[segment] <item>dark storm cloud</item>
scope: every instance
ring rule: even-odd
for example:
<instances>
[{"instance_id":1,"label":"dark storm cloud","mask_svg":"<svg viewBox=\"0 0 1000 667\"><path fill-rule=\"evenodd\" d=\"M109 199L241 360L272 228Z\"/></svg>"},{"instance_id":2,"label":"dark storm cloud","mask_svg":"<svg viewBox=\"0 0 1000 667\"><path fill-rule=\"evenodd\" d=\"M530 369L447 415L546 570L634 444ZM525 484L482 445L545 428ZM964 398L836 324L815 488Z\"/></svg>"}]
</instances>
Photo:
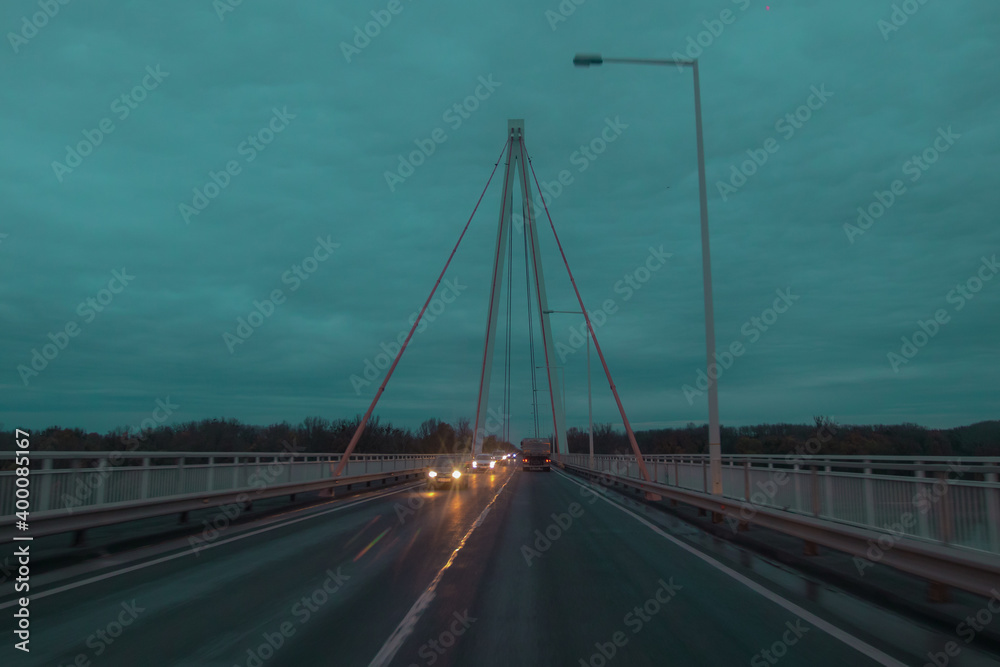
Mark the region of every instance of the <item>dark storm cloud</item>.
<instances>
[{"instance_id":1,"label":"dark storm cloud","mask_svg":"<svg viewBox=\"0 0 1000 667\"><path fill-rule=\"evenodd\" d=\"M953 292L1000 250L995 180L1000 92L995 88L999 18L990 2L926 3L902 22L890 2L800 3L741 1L612 4L590 0L560 14L559 3L437 4L404 1L388 16L387 2L274 6L196 2L174 5L69 2L32 32L39 4L20 0L1 9L4 152L0 160L3 350L3 423L38 427L56 424L100 430L141 421L164 396L179 404L174 421L226 415L254 423L362 413L384 375L380 368L368 385L352 381L409 327L469 216L501 148L508 118L525 118L527 144L539 180L552 185L565 169L573 181L546 199L588 309L613 299L618 308L596 332L633 424L644 426L705 420L705 396L685 393L705 364L698 196L690 70L632 66L573 69L569 59L577 51L601 51L607 56L700 57L718 351L740 342L746 349L720 376L720 411L724 424L809 420L816 413L859 422L913 421L940 427L996 417L995 367L1000 279L989 281L959 309ZM502 172L500 168L447 277L467 287L413 340L379 406L379 414L402 425L472 415L475 409ZM515 232L513 436L524 435L531 413L521 236ZM550 306L579 309L542 210L538 210ZM582 349L549 364L565 366L569 423L586 424L586 376ZM893 368L889 356L942 308L950 318L907 363ZM660 247L672 257L626 300L620 283ZM593 360L595 419L619 420L596 355ZM764 331L753 324L787 288L799 298ZM905 190L862 230L857 221L898 179ZM241 344L225 339L256 311L270 312ZM599 156L581 153L610 123L621 130ZM34 349L65 343L36 375L29 373ZM552 316L556 341L565 341L579 316ZM956 136L932 163L913 164L943 136ZM77 163L66 151L91 137L101 142ZM500 361L494 367L491 405L500 405ZM109 283L123 269L134 281Z\"/></svg>"}]
</instances>

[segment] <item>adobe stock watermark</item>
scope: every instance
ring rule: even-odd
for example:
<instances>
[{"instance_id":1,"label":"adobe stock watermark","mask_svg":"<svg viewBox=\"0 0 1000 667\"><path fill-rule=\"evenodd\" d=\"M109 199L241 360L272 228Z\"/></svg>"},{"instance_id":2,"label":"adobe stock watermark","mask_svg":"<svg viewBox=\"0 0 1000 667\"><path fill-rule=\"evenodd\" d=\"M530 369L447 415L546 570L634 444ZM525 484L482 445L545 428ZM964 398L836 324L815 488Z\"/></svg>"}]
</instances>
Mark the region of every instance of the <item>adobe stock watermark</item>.
<instances>
[{"instance_id":1,"label":"adobe stock watermark","mask_svg":"<svg viewBox=\"0 0 1000 667\"><path fill-rule=\"evenodd\" d=\"M684 384L681 389L690 406L694 404L694 397L699 397L731 367L736 359L744 354L748 346L758 341L763 333L776 323L780 315L786 313L800 297L791 293L791 287L784 290L778 289L775 292L777 296L770 307L764 309L759 316L752 317L742 325L740 332L747 340L745 345L740 338L733 341L720 354L717 350L714 354L715 360L706 370L699 368L696 372L695 386Z\"/></svg>"},{"instance_id":2,"label":"adobe stock watermark","mask_svg":"<svg viewBox=\"0 0 1000 667\"><path fill-rule=\"evenodd\" d=\"M66 175L71 173L83 163L84 159L92 154L116 128L114 120L110 117L105 117L97 123L95 128L82 130L83 138L74 145L66 145L64 162L53 161L51 166L58 182L62 183ZM114 98L109 106L111 113L115 115L119 122L126 120L131 114L171 73L161 71L159 63L155 67L147 66L145 70L146 74L132 89Z\"/></svg>"},{"instance_id":3,"label":"adobe stock watermark","mask_svg":"<svg viewBox=\"0 0 1000 667\"><path fill-rule=\"evenodd\" d=\"M908 364L939 332L942 327L951 321L951 316L945 308L936 309L931 319L917 321L917 328L909 337L905 336L901 337L901 345L898 351L887 352L887 359L890 367L897 375L902 366ZM981 264L975 273L946 294L945 299L947 303L952 304L954 313L960 311L982 290L986 283L992 280L1000 271L995 253L991 258L981 257Z\"/></svg>"},{"instance_id":4,"label":"adobe stock watermark","mask_svg":"<svg viewBox=\"0 0 1000 667\"><path fill-rule=\"evenodd\" d=\"M779 490L789 483L792 477L789 473L783 470L769 472L767 481L758 481L755 485L758 489L752 492L747 499L748 505L741 506L739 519L729 516L724 517L727 523L734 534L738 533L741 525L751 521L761 508L772 507ZM830 420L820 424L815 435L804 443L797 445L793 451L785 456L787 464L800 467L806 464L807 456L814 456L822 449L822 445L831 441L837 431L837 425Z\"/></svg>"},{"instance_id":5,"label":"adobe stock watermark","mask_svg":"<svg viewBox=\"0 0 1000 667\"><path fill-rule=\"evenodd\" d=\"M190 224L191 218L200 215L231 183L233 178L242 173L243 165L254 161L297 116L288 112L286 106L279 110L275 106L272 110L272 116L266 124L237 145L235 150L236 155L243 158L243 164L235 158L227 161L222 169L217 172L212 170L208 171L208 180L200 186L193 188L193 196L190 204L181 201L178 206L179 212L186 225Z\"/></svg>"},{"instance_id":6,"label":"adobe stock watermark","mask_svg":"<svg viewBox=\"0 0 1000 667\"><path fill-rule=\"evenodd\" d=\"M243 0L213 0L212 6L215 10L220 22L224 22L226 14L234 12L236 8L243 4Z\"/></svg>"},{"instance_id":7,"label":"adobe stock watermark","mask_svg":"<svg viewBox=\"0 0 1000 667\"><path fill-rule=\"evenodd\" d=\"M779 141L772 136L764 141L761 148L747 150L748 159L737 165L732 163L728 182L717 180L716 185L723 202L728 201L729 196L736 193L769 161L770 157L779 151L781 147ZM826 84L821 84L818 89L815 85L810 87L811 93L804 103L775 122L775 131L779 133L785 141L790 140L813 116L814 112L821 110L834 94L826 89Z\"/></svg>"},{"instance_id":8,"label":"adobe stock watermark","mask_svg":"<svg viewBox=\"0 0 1000 667\"><path fill-rule=\"evenodd\" d=\"M407 155L398 154L398 164L395 171L384 171L384 177L390 192L394 193L397 187L403 183L416 172L437 149L438 145L445 143L448 139L448 134L442 127L436 127L427 138L414 140L417 150L412 151ZM448 107L442 114L442 119L453 132L458 130L485 101L489 99L502 83L494 81L492 73L486 77L478 76L479 84L470 95Z\"/></svg>"},{"instance_id":9,"label":"adobe stock watermark","mask_svg":"<svg viewBox=\"0 0 1000 667\"><path fill-rule=\"evenodd\" d=\"M68 347L71 339L80 335L82 329L77 320L71 319L55 333L50 332L46 335L50 342L43 344L40 351L36 348L31 349L30 360L25 364L19 364L16 369L25 387L29 386L31 378L36 377ZM126 267L119 270L113 270L105 288L98 290L95 296L87 298L79 303L75 312L81 317L84 324L89 324L114 301L116 295L121 294L136 276L127 273Z\"/></svg>"},{"instance_id":10,"label":"adobe stock watermark","mask_svg":"<svg viewBox=\"0 0 1000 667\"><path fill-rule=\"evenodd\" d=\"M1000 613L1000 591L992 587L990 597L985 606L977 611L974 615L968 616L956 626L955 631L959 638L967 645L973 641L978 633L986 629ZM928 660L923 667L947 667L950 663L952 658L956 657L960 654L963 647L956 642L950 640L942 647L942 651L927 653Z\"/></svg>"},{"instance_id":11,"label":"adobe stock watermark","mask_svg":"<svg viewBox=\"0 0 1000 667\"><path fill-rule=\"evenodd\" d=\"M373 20L365 22L363 26L358 25L354 27L352 43L342 41L339 46L348 64L352 62L352 58L359 54L371 44L372 40L379 36L385 28L389 26L395 17L404 11L405 7L401 0L389 0L384 9L371 10L369 13Z\"/></svg>"},{"instance_id":12,"label":"adobe stock watermark","mask_svg":"<svg viewBox=\"0 0 1000 667\"><path fill-rule=\"evenodd\" d=\"M571 165L576 167L577 173L584 173L607 149L609 145L617 141L629 125L620 121L620 116L616 115L614 119L606 116L604 125L594 138L585 144L581 144L576 150L571 153L568 159ZM539 211L544 211L544 204L550 204L561 196L566 188L575 182L575 177L571 171L563 169L557 175L555 180L549 182L539 178L540 193L536 193L532 201L536 219ZM516 230L520 233L523 229L524 218L520 211L513 211L512 216L512 222ZM546 197L543 203L542 194Z\"/></svg>"},{"instance_id":13,"label":"adobe stock watermark","mask_svg":"<svg viewBox=\"0 0 1000 667\"><path fill-rule=\"evenodd\" d=\"M22 17L20 28L18 32L8 32L7 37L14 53L18 54L20 49L38 34L40 30L44 29L54 17L58 15L62 7L68 5L72 0L38 0L37 4L41 11Z\"/></svg>"},{"instance_id":14,"label":"adobe stock watermark","mask_svg":"<svg viewBox=\"0 0 1000 667\"><path fill-rule=\"evenodd\" d=\"M717 19L701 21L705 29L692 36L688 36L685 49L683 53L676 51L672 54L672 58L677 61L698 59L721 36L727 26L732 25L740 15L729 9L723 9ZM731 0L733 4L737 5L741 13L746 11L751 4L751 0ZM677 68L683 70L686 65L678 64Z\"/></svg>"},{"instance_id":15,"label":"adobe stock watermark","mask_svg":"<svg viewBox=\"0 0 1000 667\"><path fill-rule=\"evenodd\" d=\"M482 442L489 436L501 433L503 427L510 419L510 415L501 412L494 408L488 408L484 426L479 428L477 432L478 436L473 442ZM427 502L425 496L419 492L410 496L404 501L396 501L393 507L400 525L404 525L410 517L416 514ZM466 455L463 449L466 443L456 438L454 444L455 460L459 460Z\"/></svg>"},{"instance_id":16,"label":"adobe stock watermark","mask_svg":"<svg viewBox=\"0 0 1000 667\"><path fill-rule=\"evenodd\" d=\"M891 7L892 10L889 16L888 20L881 18L876 22L876 26L882 35L884 41L888 41L891 34L900 30L909 20L913 16L929 1L927 0L904 0L898 4L894 3Z\"/></svg>"},{"instance_id":17,"label":"adobe stock watermark","mask_svg":"<svg viewBox=\"0 0 1000 667\"><path fill-rule=\"evenodd\" d=\"M906 511L901 514L898 521L882 527L887 532L874 539L869 539L867 543L866 558L854 556L852 560L860 576L864 576L866 569L872 567L884 558L885 554L896 546L898 542L909 535L908 530L919 524L919 516L926 516L930 511L949 491L948 482L942 478L936 478L921 485L920 490L912 496L911 503L916 511ZM949 462L948 466L949 472L954 472L960 480L970 467L957 462Z\"/></svg>"},{"instance_id":18,"label":"adobe stock watermark","mask_svg":"<svg viewBox=\"0 0 1000 667\"><path fill-rule=\"evenodd\" d=\"M587 0L561 0L557 5L555 10L549 9L543 13L552 31L555 31L560 23L567 21L569 17L573 15L578 7L584 4Z\"/></svg>"},{"instance_id":19,"label":"adobe stock watermark","mask_svg":"<svg viewBox=\"0 0 1000 667\"><path fill-rule=\"evenodd\" d=\"M133 426L121 440L126 446L124 451L115 451L106 459L107 465L99 468L91 474L79 476L74 474L74 486L65 490L60 497L63 508L71 514L75 508L85 504L95 491L106 483L112 472L112 468L121 466L126 458L125 454L138 448L145 440L145 432L165 423L181 406L171 402L170 395L163 399L156 399L154 410L137 426ZM133 429L138 435L130 435Z\"/></svg>"},{"instance_id":20,"label":"adobe stock watermark","mask_svg":"<svg viewBox=\"0 0 1000 667\"><path fill-rule=\"evenodd\" d=\"M652 596L642 604L636 606L623 617L622 624L631 631L633 636L639 634L684 587L679 584L674 583L671 576L667 582L661 578L656 583L660 585L654 592ZM628 645L630 638L624 629L613 633L606 642L598 641L594 643L595 652L585 658L580 658L578 662L580 667L605 667L617 654L620 649Z\"/></svg>"},{"instance_id":21,"label":"adobe stock watermark","mask_svg":"<svg viewBox=\"0 0 1000 667\"><path fill-rule=\"evenodd\" d=\"M282 289L275 287L263 301L253 300L253 307L246 317L237 317L235 333L224 331L221 338L232 356L237 346L244 344L274 313L277 307L286 301L287 297ZM335 250L340 247L340 243L333 243L329 234L325 239L317 236L317 244L311 253L307 255L299 262L293 265L281 275L281 283L289 286L288 293L294 293L318 270L319 266L330 258Z\"/></svg>"},{"instance_id":22,"label":"adobe stock watermark","mask_svg":"<svg viewBox=\"0 0 1000 667\"><path fill-rule=\"evenodd\" d=\"M254 496L258 495L275 482L282 474L287 466L291 464L291 459L278 459L257 470L248 477L247 484L253 489L252 493L243 492L237 496L235 502L221 506L211 519L206 518L202 522L203 528L199 535L188 537L188 543L194 556L199 556L199 552L220 538L233 522L247 510ZM304 452L306 447L282 440L282 453L294 454Z\"/></svg>"},{"instance_id":23,"label":"adobe stock watermark","mask_svg":"<svg viewBox=\"0 0 1000 667\"><path fill-rule=\"evenodd\" d=\"M672 257L672 253L665 253L662 245L657 248L649 246L647 257L634 269L626 274L613 285L614 293L622 295L622 303L627 302L651 280L652 276L666 265L667 260ZM561 341L556 343L555 348L561 362L565 362L568 357L576 353L585 346L590 335L585 321L569 327L568 344ZM606 324L609 317L619 311L619 303L614 299L606 299L598 309L586 311L595 332Z\"/></svg>"},{"instance_id":24,"label":"adobe stock watermark","mask_svg":"<svg viewBox=\"0 0 1000 667\"><path fill-rule=\"evenodd\" d=\"M348 378L356 394L360 396L362 387L367 387L380 378L382 374L392 363L398 353L410 330L420 315L419 311L415 311L409 317L409 328L400 331L390 343L383 342L379 344L382 352L375 354L373 358L365 358L364 363L364 368L361 375L353 374ZM449 279L445 278L438 292L431 300L415 331L415 334L423 333L434 321L444 313L448 305L454 302L468 286L460 283L458 279Z\"/></svg>"},{"instance_id":25,"label":"adobe stock watermark","mask_svg":"<svg viewBox=\"0 0 1000 667\"><path fill-rule=\"evenodd\" d=\"M471 616L468 609L461 613L453 612L453 619L447 628L440 633L434 638L427 641L419 647L417 654L428 666L433 665L451 648L456 644L458 640L471 626L478 619ZM419 667L419 663L411 663L408 667Z\"/></svg>"},{"instance_id":26,"label":"adobe stock watermark","mask_svg":"<svg viewBox=\"0 0 1000 667\"><path fill-rule=\"evenodd\" d=\"M793 621L786 621L785 625L786 629L779 640L774 641L771 645L755 654L751 659L751 667L764 667L775 664L788 653L790 647L795 646L810 629L800 618Z\"/></svg>"},{"instance_id":27,"label":"adobe stock watermark","mask_svg":"<svg viewBox=\"0 0 1000 667\"><path fill-rule=\"evenodd\" d=\"M284 620L273 629L260 634L261 643L247 649L245 661L238 663L235 667L260 667L274 656L297 631L303 626L345 586L351 577L341 572L342 568L338 567L335 571L327 568L324 580L311 594L304 596L291 606L288 613L298 622L298 628L291 620Z\"/></svg>"},{"instance_id":28,"label":"adobe stock watermark","mask_svg":"<svg viewBox=\"0 0 1000 667\"><path fill-rule=\"evenodd\" d=\"M886 191L873 191L874 200L865 206L859 206L857 210L858 216L855 225L844 223L843 228L849 242L853 244L856 237L862 235L898 201L907 191L904 181L896 178ZM961 136L953 132L950 125L946 129L938 127L938 135L929 146L903 163L901 169L904 176L909 176L909 182L916 182L938 161L942 154L948 151Z\"/></svg>"},{"instance_id":29,"label":"adobe stock watermark","mask_svg":"<svg viewBox=\"0 0 1000 667\"><path fill-rule=\"evenodd\" d=\"M134 599L129 602L120 602L121 610L114 615L113 619L103 626L96 629L85 641L85 646L91 651L78 653L70 664L75 666L92 664L90 659L100 657L124 633L125 629L132 625L147 608L137 606L137 601Z\"/></svg>"},{"instance_id":30,"label":"adobe stock watermark","mask_svg":"<svg viewBox=\"0 0 1000 667\"><path fill-rule=\"evenodd\" d=\"M532 566L535 559L539 558L551 548L553 544L561 538L573 525L575 520L583 516L584 512L583 506L576 502L568 504L566 512L550 514L551 522L543 529L535 529L534 534L534 542L530 544L522 544L521 553L528 567ZM580 487L580 493L592 505L598 499L598 495L588 487Z\"/></svg>"}]
</instances>

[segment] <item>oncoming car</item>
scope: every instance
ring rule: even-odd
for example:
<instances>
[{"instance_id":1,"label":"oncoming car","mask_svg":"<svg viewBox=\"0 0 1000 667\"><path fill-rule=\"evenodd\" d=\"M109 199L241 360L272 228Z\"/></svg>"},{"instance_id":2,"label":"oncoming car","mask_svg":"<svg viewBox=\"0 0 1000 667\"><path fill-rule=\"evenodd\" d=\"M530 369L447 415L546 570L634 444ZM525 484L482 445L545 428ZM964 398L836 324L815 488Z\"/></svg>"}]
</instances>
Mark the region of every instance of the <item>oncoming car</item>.
<instances>
[{"instance_id":1,"label":"oncoming car","mask_svg":"<svg viewBox=\"0 0 1000 667\"><path fill-rule=\"evenodd\" d=\"M463 473L462 464L456 457L438 456L427 469L427 485L432 488L448 487L461 488L468 488L468 477Z\"/></svg>"},{"instance_id":2,"label":"oncoming car","mask_svg":"<svg viewBox=\"0 0 1000 667\"><path fill-rule=\"evenodd\" d=\"M471 467L473 472L486 472L491 471L496 467L496 462L492 456L488 454L478 454L472 459Z\"/></svg>"}]
</instances>

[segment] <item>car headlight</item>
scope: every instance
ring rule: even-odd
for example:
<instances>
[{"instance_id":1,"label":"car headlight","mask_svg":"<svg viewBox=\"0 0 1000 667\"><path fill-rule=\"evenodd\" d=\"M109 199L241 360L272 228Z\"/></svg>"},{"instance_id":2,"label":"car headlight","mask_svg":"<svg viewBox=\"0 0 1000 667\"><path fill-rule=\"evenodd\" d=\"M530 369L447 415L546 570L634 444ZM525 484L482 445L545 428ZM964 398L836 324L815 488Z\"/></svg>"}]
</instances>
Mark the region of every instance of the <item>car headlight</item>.
<instances>
[{"instance_id":1,"label":"car headlight","mask_svg":"<svg viewBox=\"0 0 1000 667\"><path fill-rule=\"evenodd\" d=\"M460 478L461 474L461 472L457 470L454 470L452 473L452 477L456 479Z\"/></svg>"},{"instance_id":2,"label":"car headlight","mask_svg":"<svg viewBox=\"0 0 1000 667\"><path fill-rule=\"evenodd\" d=\"M495 466L495 461L491 461L490 464L490 468L494 468Z\"/></svg>"},{"instance_id":3,"label":"car headlight","mask_svg":"<svg viewBox=\"0 0 1000 667\"><path fill-rule=\"evenodd\" d=\"M428 472L428 476L432 478L433 478L437 476L437 472L432 470Z\"/></svg>"},{"instance_id":4,"label":"car headlight","mask_svg":"<svg viewBox=\"0 0 1000 667\"><path fill-rule=\"evenodd\" d=\"M477 462L473 461L472 463L472 467L475 468L477 467Z\"/></svg>"}]
</instances>

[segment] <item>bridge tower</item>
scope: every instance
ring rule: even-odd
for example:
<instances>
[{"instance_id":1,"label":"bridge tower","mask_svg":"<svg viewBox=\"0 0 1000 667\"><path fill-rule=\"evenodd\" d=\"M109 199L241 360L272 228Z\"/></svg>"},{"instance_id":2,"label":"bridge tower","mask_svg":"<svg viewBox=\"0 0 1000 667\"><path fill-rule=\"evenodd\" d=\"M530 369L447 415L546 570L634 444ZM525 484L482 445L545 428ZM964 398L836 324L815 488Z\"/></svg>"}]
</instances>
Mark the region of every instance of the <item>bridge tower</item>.
<instances>
[{"instance_id":1,"label":"bridge tower","mask_svg":"<svg viewBox=\"0 0 1000 667\"><path fill-rule=\"evenodd\" d=\"M514 212L514 190L517 183L521 208L524 213L524 233L529 234L530 265L529 270L535 293L534 302L538 307L549 392L555 438L553 450L560 453L568 453L564 409L560 398L562 394L556 369L556 357L549 314L536 221L531 194L529 169L524 150L524 119L508 119L509 158L506 166L493 267L485 346L482 363L473 441L473 454L481 453L486 433L486 425L492 364L507 244Z\"/></svg>"}]
</instances>

